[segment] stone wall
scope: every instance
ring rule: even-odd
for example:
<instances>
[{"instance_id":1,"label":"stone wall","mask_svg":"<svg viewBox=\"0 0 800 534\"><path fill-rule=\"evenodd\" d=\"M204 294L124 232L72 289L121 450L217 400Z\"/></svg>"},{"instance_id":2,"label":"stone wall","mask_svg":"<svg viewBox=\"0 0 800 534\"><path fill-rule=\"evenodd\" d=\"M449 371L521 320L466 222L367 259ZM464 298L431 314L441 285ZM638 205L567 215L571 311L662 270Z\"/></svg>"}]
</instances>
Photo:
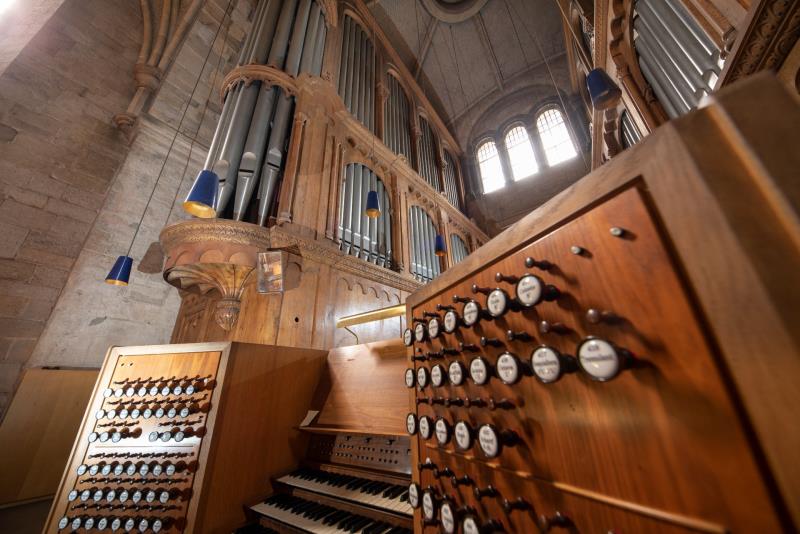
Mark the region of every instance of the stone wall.
<instances>
[{"instance_id":1,"label":"stone wall","mask_svg":"<svg viewBox=\"0 0 800 534\"><path fill-rule=\"evenodd\" d=\"M223 74L229 70L246 31L252 0L207 0L155 94L139 119L138 134L131 144L112 124L112 116L126 109L134 91L132 72L141 41L141 16L138 3L125 0L66 0L0 75L0 414L4 410L22 365L99 366L109 345L162 343L168 341L178 304L177 292L161 280L157 235L166 222L183 216L178 204L202 162L220 110L218 86ZM131 249L135 264L130 286L121 289L102 282L117 255L125 254L141 218L142 226ZM200 80L176 139L175 134L182 113L200 73ZM216 34L226 8L231 4L230 24ZM204 69L200 72L213 41L214 46ZM151 190L154 197L144 212ZM156 184L162 164L165 170ZM140 261L150 249L146 262Z\"/></svg>"}]
</instances>

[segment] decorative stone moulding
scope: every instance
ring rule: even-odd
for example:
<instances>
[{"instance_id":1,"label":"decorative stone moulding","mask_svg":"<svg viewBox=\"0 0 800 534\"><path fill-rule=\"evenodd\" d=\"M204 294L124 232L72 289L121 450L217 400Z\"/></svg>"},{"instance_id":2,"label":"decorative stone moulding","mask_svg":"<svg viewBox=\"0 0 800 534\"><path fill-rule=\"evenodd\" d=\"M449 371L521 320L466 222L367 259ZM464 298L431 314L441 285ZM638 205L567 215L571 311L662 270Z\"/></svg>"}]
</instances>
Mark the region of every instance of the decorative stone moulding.
<instances>
[{"instance_id":1,"label":"decorative stone moulding","mask_svg":"<svg viewBox=\"0 0 800 534\"><path fill-rule=\"evenodd\" d=\"M167 227L161 232L160 241L165 255L164 280L181 290L204 295L217 291L221 297L216 306L214 317L218 325L226 331L230 331L237 322L241 306L241 298L247 284L255 280L254 272L257 260L257 253L269 248L269 229L252 224L224 219L191 219Z\"/></svg>"}]
</instances>

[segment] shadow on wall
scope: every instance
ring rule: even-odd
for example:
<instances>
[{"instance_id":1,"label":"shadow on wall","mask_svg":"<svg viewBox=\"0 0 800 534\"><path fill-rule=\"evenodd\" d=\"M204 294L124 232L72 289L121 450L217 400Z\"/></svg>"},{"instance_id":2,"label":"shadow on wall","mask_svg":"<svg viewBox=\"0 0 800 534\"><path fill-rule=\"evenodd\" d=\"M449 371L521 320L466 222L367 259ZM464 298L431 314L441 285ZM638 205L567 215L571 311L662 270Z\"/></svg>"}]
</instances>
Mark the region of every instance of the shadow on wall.
<instances>
[{"instance_id":1,"label":"shadow on wall","mask_svg":"<svg viewBox=\"0 0 800 534\"><path fill-rule=\"evenodd\" d=\"M470 201L469 210L471 214L475 213L490 223L486 228L496 227L498 232L503 230L558 194L588 173L582 158L578 156L560 164L543 170L527 178L508 184L501 189L481 196Z\"/></svg>"}]
</instances>

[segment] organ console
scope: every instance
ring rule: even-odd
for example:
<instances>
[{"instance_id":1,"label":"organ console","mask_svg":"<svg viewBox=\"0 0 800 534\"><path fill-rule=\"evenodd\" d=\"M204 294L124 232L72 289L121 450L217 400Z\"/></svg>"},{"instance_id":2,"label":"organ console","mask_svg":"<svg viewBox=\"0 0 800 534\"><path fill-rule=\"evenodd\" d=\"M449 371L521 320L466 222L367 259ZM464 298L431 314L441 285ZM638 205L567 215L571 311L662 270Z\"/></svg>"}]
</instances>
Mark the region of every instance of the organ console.
<instances>
[{"instance_id":1,"label":"organ console","mask_svg":"<svg viewBox=\"0 0 800 534\"><path fill-rule=\"evenodd\" d=\"M745 108L724 108L723 101L654 133L528 216L407 299L407 317L445 312L436 336L416 337L408 347L409 371L419 380L406 382L411 399L407 421L416 467L409 490L417 532L508 533L553 532L794 532L785 505L796 500L786 486L776 493L774 481L783 477L787 463L763 464L762 447L775 446L750 434L754 425L769 434L758 415L766 391L744 387L754 384L747 356L720 334L743 338L728 327L732 315L747 313L749 320L735 322L761 332L775 328L744 305L764 279L752 278L749 288L734 276L708 272L708 265L729 265L733 249L710 248L692 232L703 232L715 216L744 231L727 202L733 197L714 196L722 176L708 156L685 148L702 124L713 124L720 113L735 115ZM681 166L681 192L674 191L676 178L669 165L683 156L696 167ZM737 268L764 265L752 249L748 255L737 254ZM716 224L717 238L735 244L740 234ZM734 161L753 148L734 146L725 154ZM754 184L768 178L741 171L738 180ZM759 134L739 131L738 143L753 142ZM777 172L768 187L786 190ZM764 219L773 217L767 204L758 204ZM672 151L669 160L658 151L667 143ZM711 204L727 214L708 216ZM740 304L720 308L718 298ZM411 358L420 353L437 358Z\"/></svg>"}]
</instances>

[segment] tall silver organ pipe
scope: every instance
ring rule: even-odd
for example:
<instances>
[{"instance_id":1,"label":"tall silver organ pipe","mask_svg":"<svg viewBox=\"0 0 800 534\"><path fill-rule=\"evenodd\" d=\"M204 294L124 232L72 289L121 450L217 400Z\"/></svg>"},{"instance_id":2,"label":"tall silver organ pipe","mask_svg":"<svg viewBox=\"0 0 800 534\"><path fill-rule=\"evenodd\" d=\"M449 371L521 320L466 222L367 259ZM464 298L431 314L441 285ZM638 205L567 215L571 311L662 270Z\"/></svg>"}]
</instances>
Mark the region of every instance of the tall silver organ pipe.
<instances>
[{"instance_id":1,"label":"tall silver organ pipe","mask_svg":"<svg viewBox=\"0 0 800 534\"><path fill-rule=\"evenodd\" d=\"M349 16L345 16L343 23L343 39L338 86L339 94L350 112L371 131L375 131L375 52L373 44L360 25Z\"/></svg>"},{"instance_id":2,"label":"tall silver organ pipe","mask_svg":"<svg viewBox=\"0 0 800 534\"><path fill-rule=\"evenodd\" d=\"M674 118L696 107L700 100L714 89L723 65L720 50L699 25L680 0L636 0L634 7L634 44L642 72L670 118Z\"/></svg>"},{"instance_id":3,"label":"tall silver organ pipe","mask_svg":"<svg viewBox=\"0 0 800 534\"><path fill-rule=\"evenodd\" d=\"M445 150L444 152L443 181L445 195L451 205L460 210L461 209L457 183L455 163L450 153Z\"/></svg>"},{"instance_id":4,"label":"tall silver organ pipe","mask_svg":"<svg viewBox=\"0 0 800 534\"><path fill-rule=\"evenodd\" d=\"M205 168L214 171L219 176L220 186L216 209L219 217L230 216L237 220L248 220L264 225L273 208L293 118L293 98L286 95L280 87L256 81L248 85L241 82L228 93L207 157ZM239 59L238 64L265 64L285 71L293 76L306 72L316 76L321 72L326 30L324 15L316 0L260 0L257 4L252 27L245 40Z\"/></svg>"},{"instance_id":5,"label":"tall silver organ pipe","mask_svg":"<svg viewBox=\"0 0 800 534\"><path fill-rule=\"evenodd\" d=\"M385 104L384 119L384 142L394 153L404 155L410 162L411 158L410 111L408 100L398 80L393 75L388 75L388 97Z\"/></svg>"},{"instance_id":6,"label":"tall silver organ pipe","mask_svg":"<svg viewBox=\"0 0 800 534\"><path fill-rule=\"evenodd\" d=\"M459 235L455 234L450 234L450 252L452 259L454 263L458 263L464 260L469 253L467 245L464 241Z\"/></svg>"},{"instance_id":7,"label":"tall silver organ pipe","mask_svg":"<svg viewBox=\"0 0 800 534\"><path fill-rule=\"evenodd\" d=\"M424 118L420 117L420 126L421 134L419 138L419 173L432 187L438 191L440 190L438 173L436 161L436 147L434 135L428 123Z\"/></svg>"},{"instance_id":8,"label":"tall silver organ pipe","mask_svg":"<svg viewBox=\"0 0 800 534\"><path fill-rule=\"evenodd\" d=\"M417 279L423 282L429 282L440 274L439 258L435 254L435 236L437 232L433 220L424 209L418 206L411 206L409 210L411 246L411 273Z\"/></svg>"},{"instance_id":9,"label":"tall silver organ pipe","mask_svg":"<svg viewBox=\"0 0 800 534\"><path fill-rule=\"evenodd\" d=\"M341 250L350 255L355 256L383 267L392 267L391 213L390 196L382 180L371 170L362 164L352 163L345 166L344 179L341 189L337 235ZM377 191L382 215L374 219L365 216L366 199L369 191Z\"/></svg>"},{"instance_id":10,"label":"tall silver organ pipe","mask_svg":"<svg viewBox=\"0 0 800 534\"><path fill-rule=\"evenodd\" d=\"M623 110L620 119L620 136L623 149L629 148L640 141L642 136L627 110Z\"/></svg>"}]
</instances>

